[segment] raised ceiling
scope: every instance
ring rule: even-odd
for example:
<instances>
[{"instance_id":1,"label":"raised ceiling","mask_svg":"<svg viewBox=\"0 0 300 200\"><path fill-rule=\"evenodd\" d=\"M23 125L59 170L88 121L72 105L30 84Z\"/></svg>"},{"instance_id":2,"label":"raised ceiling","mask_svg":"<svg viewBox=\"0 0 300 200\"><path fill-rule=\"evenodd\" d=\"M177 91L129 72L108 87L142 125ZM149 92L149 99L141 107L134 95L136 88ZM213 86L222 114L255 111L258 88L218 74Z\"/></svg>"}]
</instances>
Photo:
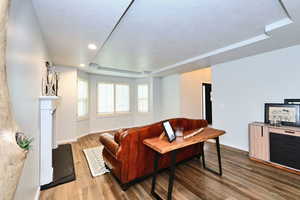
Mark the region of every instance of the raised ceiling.
<instances>
[{"instance_id":1,"label":"raised ceiling","mask_svg":"<svg viewBox=\"0 0 300 200\"><path fill-rule=\"evenodd\" d=\"M46 42L52 62L56 65L71 66L80 66L80 64L88 64L98 52L87 49L88 44L92 43L100 47L106 39L121 16L132 0L58 0L33 0L33 2Z\"/></svg>"},{"instance_id":2,"label":"raised ceiling","mask_svg":"<svg viewBox=\"0 0 300 200\"><path fill-rule=\"evenodd\" d=\"M272 0L254 1L249 1L233 0L229 1L219 0L189 0L185 1L163 0L137 0L127 14L117 30L114 33L103 50L99 54L96 60L98 64L102 66L123 67L129 68L135 70L156 70L161 68L198 55L250 38L263 33L266 25L284 18L285 14L277 1Z\"/></svg>"},{"instance_id":3,"label":"raised ceiling","mask_svg":"<svg viewBox=\"0 0 300 200\"><path fill-rule=\"evenodd\" d=\"M283 0L282 5L280 0L246 1L236 0L229 1L219 0L189 0L185 1L163 0L135 0L133 4L102 48L95 52L86 48L89 43L95 43L100 47L108 37L113 28L130 3L130 0L116 0L112 1L106 0L62 0L58 2L50 0L33 0L49 49L51 58L56 65L71 66L78 66L82 63L87 64L92 62L106 68L136 71L150 71L157 73L180 68L186 67L197 68L246 56L287 46L300 42L297 35L300 31L296 23L300 16L289 16L289 9L293 14L300 12L300 0Z\"/></svg>"}]
</instances>

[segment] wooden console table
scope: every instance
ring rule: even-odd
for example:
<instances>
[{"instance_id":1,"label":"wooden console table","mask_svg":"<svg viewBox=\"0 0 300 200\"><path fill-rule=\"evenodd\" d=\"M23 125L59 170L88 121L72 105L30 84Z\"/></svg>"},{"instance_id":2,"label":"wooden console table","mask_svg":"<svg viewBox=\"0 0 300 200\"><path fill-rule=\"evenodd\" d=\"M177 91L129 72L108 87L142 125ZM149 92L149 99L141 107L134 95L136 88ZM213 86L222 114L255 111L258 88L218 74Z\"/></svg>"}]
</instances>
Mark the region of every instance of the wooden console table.
<instances>
[{"instance_id":1,"label":"wooden console table","mask_svg":"<svg viewBox=\"0 0 300 200\"><path fill-rule=\"evenodd\" d=\"M161 155L170 152L171 154L171 161L169 179L168 194L167 199L170 200L172 199L172 195L174 176L175 172L176 160L176 156L177 150L191 145L207 141L209 139L216 139L216 145L218 157L219 169L219 173L211 169L206 167L205 163L205 159L204 152L203 148L201 149L203 166L206 169L212 172L221 176L222 175L221 156L220 151L219 136L225 134L225 131L215 129L211 128L205 128L203 131L192 137L185 139L182 137L177 137L176 140L171 143L166 139L160 139L159 137L146 139L142 142L146 145L155 151L154 168L154 173L153 177L152 182L151 194L158 199L162 198L155 192L156 178L158 171L158 162ZM188 134L187 132L183 134Z\"/></svg>"}]
</instances>

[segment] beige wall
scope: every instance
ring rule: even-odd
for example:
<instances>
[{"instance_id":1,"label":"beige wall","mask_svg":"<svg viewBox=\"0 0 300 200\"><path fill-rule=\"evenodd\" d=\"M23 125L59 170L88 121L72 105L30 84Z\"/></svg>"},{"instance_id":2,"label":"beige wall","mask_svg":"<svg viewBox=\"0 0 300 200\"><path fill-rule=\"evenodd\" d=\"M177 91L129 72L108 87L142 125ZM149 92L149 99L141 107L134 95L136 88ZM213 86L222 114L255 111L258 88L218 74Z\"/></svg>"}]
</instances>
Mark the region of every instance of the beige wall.
<instances>
[{"instance_id":1,"label":"beige wall","mask_svg":"<svg viewBox=\"0 0 300 200\"><path fill-rule=\"evenodd\" d=\"M167 119L177 117L183 117L199 119L202 118L202 83L211 83L211 68L205 68L186 73L170 75L171 76L162 77L160 83L160 92L158 93L160 96L160 102L159 117L156 117L156 119Z\"/></svg>"},{"instance_id":2,"label":"beige wall","mask_svg":"<svg viewBox=\"0 0 300 200\"><path fill-rule=\"evenodd\" d=\"M180 112L182 117L195 118L203 118L202 113L202 83L211 83L211 68L204 68L206 69L202 69L186 73L181 74L180 79Z\"/></svg>"},{"instance_id":3,"label":"beige wall","mask_svg":"<svg viewBox=\"0 0 300 200\"><path fill-rule=\"evenodd\" d=\"M33 146L27 157L21 179L17 189L15 199L25 200L34 199L39 187L39 102L39 97L41 94L42 73L47 59L47 50L43 40L41 32L32 4L30 0L13 0L11 6L8 28L7 64L8 81L14 116L22 132L29 136L34 138Z\"/></svg>"}]
</instances>

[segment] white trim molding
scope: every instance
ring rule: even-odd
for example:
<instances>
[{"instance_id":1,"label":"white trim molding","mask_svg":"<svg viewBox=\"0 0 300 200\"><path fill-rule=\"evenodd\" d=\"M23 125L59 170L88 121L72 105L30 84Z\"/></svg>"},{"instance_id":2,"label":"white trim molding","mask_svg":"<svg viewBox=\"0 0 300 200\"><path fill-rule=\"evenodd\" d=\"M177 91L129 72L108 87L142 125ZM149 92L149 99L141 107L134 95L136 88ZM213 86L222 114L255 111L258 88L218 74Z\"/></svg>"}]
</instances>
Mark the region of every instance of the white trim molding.
<instances>
[{"instance_id":1,"label":"white trim molding","mask_svg":"<svg viewBox=\"0 0 300 200\"><path fill-rule=\"evenodd\" d=\"M40 196L40 187L38 187L35 195L34 200L39 200Z\"/></svg>"},{"instance_id":2,"label":"white trim molding","mask_svg":"<svg viewBox=\"0 0 300 200\"><path fill-rule=\"evenodd\" d=\"M53 178L52 155L52 149L58 146L55 144L56 139L55 134L55 115L57 104L59 97L53 96L49 97L47 96L43 96L41 97L40 98L40 185L44 185L49 183L52 182Z\"/></svg>"}]
</instances>

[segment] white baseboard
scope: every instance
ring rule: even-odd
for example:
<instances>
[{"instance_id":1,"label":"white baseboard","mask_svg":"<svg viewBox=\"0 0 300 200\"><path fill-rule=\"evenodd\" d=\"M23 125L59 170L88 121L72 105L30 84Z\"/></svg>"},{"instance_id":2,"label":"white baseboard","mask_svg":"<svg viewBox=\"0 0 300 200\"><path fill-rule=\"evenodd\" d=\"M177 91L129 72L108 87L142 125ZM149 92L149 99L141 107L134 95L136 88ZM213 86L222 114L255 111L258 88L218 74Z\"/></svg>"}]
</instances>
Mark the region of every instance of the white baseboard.
<instances>
[{"instance_id":1,"label":"white baseboard","mask_svg":"<svg viewBox=\"0 0 300 200\"><path fill-rule=\"evenodd\" d=\"M83 134L78 136L75 138L65 140L61 140L56 143L59 145L69 143L76 142L79 138L92 134L97 134L97 133L109 131L114 130L120 129L121 128L116 128L114 129L108 130L94 131L86 133Z\"/></svg>"},{"instance_id":2,"label":"white baseboard","mask_svg":"<svg viewBox=\"0 0 300 200\"><path fill-rule=\"evenodd\" d=\"M127 129L135 127L140 127L148 125L154 123L154 122L151 123L150 121L149 123L137 124L127 127L118 127L111 129L102 130L96 131L92 131L88 133L82 135L78 137L76 138L78 138L91 134L95 134L103 132L106 132L114 130L123 129Z\"/></svg>"},{"instance_id":3,"label":"white baseboard","mask_svg":"<svg viewBox=\"0 0 300 200\"><path fill-rule=\"evenodd\" d=\"M34 200L39 200L40 194L40 188L39 186L36 192L36 194Z\"/></svg>"},{"instance_id":4,"label":"white baseboard","mask_svg":"<svg viewBox=\"0 0 300 200\"><path fill-rule=\"evenodd\" d=\"M102 132L109 131L107 130L103 131L93 132L89 132L79 135L78 137L77 135L77 140L82 137L92 134L94 134Z\"/></svg>"},{"instance_id":5,"label":"white baseboard","mask_svg":"<svg viewBox=\"0 0 300 200\"><path fill-rule=\"evenodd\" d=\"M115 127L117 128L102 130L96 131L92 131L88 133L82 135L78 137L78 138L91 134L95 134L105 132L107 132L120 129L123 128L127 128L125 129L130 128L132 127Z\"/></svg>"},{"instance_id":6,"label":"white baseboard","mask_svg":"<svg viewBox=\"0 0 300 200\"><path fill-rule=\"evenodd\" d=\"M234 148L240 150L244 151L249 152L249 149L245 148L235 145L227 143L225 143L221 141L220 140L220 144L223 145Z\"/></svg>"},{"instance_id":7,"label":"white baseboard","mask_svg":"<svg viewBox=\"0 0 300 200\"><path fill-rule=\"evenodd\" d=\"M77 138L73 139L63 140L61 140L56 143L59 145L69 143L76 142L77 140Z\"/></svg>"},{"instance_id":8,"label":"white baseboard","mask_svg":"<svg viewBox=\"0 0 300 200\"><path fill-rule=\"evenodd\" d=\"M118 127L111 129L95 131L92 131L88 132L76 137L76 138L65 140L58 141L57 144L63 144L75 142L80 138L91 134L95 134L99 133L106 132L114 130L117 130L121 128L129 128L134 127L145 126L145 124L141 124L143 125L136 125L129 127ZM245 148L243 148L239 146L226 143L222 142L222 140L221 139L220 144L223 145L228 146L233 148L248 152L249 150ZM213 140L209 140L209 142L215 143L215 140L211 139Z\"/></svg>"}]
</instances>

